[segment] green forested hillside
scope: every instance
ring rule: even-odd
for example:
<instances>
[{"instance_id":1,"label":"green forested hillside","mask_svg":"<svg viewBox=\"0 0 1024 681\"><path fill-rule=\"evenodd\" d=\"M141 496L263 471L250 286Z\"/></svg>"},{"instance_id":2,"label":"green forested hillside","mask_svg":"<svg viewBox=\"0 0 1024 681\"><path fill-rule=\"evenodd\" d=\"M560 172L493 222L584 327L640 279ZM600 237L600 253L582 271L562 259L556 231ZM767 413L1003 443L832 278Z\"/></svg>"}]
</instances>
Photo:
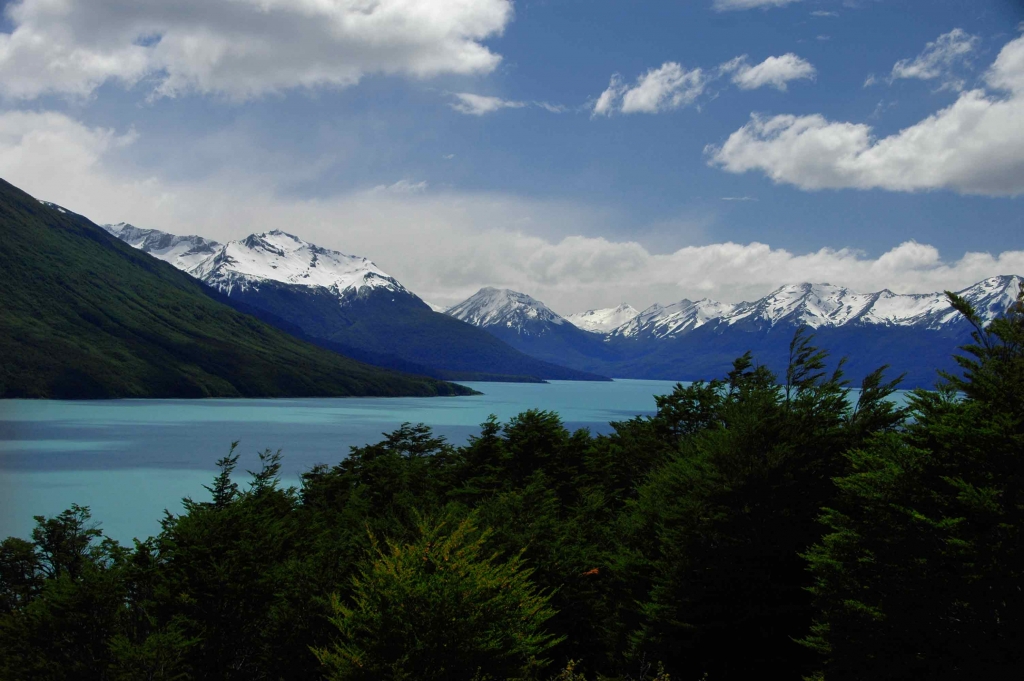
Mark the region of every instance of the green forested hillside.
<instances>
[{"instance_id":1,"label":"green forested hillside","mask_svg":"<svg viewBox=\"0 0 1024 681\"><path fill-rule=\"evenodd\" d=\"M0 179L0 398L84 398L147 397L413 395L468 394L470 390L441 381L377 369L305 343L208 297L198 282L171 266L129 247L82 217L45 204Z\"/></svg>"},{"instance_id":2,"label":"green forested hillside","mask_svg":"<svg viewBox=\"0 0 1024 681\"><path fill-rule=\"evenodd\" d=\"M608 436L568 430L552 412L528 411L502 424L492 417L466 445L455 448L424 426L405 425L378 443L338 453L338 462L306 471L297 490L279 484L280 454L264 452L262 468L241 488L233 477L237 455L226 455L204 501L186 500L183 514L164 517L159 535L127 548L103 537L84 508L74 507L53 518L39 517L31 539L9 538L0 544L0 678L16 681L153 679L391 681L610 681L749 681L763 678L817 681L960 681L1018 679L1024 664L1024 290L1016 307L977 335L940 391L916 391L905 408L889 399L895 383L874 372L853 401L839 364L797 335L785 373L777 377L746 354L718 381L682 386L657 399L657 415L616 423Z\"/></svg>"}]
</instances>

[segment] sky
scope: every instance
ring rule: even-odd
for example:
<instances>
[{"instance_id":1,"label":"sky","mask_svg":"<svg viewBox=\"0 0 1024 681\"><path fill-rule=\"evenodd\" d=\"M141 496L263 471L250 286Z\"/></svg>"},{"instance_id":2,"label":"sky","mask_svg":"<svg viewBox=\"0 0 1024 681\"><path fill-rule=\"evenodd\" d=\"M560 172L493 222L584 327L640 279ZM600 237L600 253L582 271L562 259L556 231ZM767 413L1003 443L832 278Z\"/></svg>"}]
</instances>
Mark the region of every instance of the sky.
<instances>
[{"instance_id":1,"label":"sky","mask_svg":"<svg viewBox=\"0 0 1024 681\"><path fill-rule=\"evenodd\" d=\"M322 246L368 257L430 303L452 305L487 285L528 292L563 314L627 302L636 307L706 297L727 302L755 299L788 282L826 282L864 291L926 292L964 287L990 275L1024 273L1024 7L1020 0L650 0L22 0L4 3L0 27L0 178L102 223L121 222L224 241L279 228Z\"/></svg>"}]
</instances>

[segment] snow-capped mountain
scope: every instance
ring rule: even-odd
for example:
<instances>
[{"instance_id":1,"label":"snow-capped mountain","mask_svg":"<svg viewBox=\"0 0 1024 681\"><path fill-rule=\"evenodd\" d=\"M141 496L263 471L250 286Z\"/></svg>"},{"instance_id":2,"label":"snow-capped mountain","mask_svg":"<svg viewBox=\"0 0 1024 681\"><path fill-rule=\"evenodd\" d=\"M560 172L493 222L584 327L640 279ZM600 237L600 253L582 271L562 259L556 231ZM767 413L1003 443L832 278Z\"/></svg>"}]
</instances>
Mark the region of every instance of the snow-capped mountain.
<instances>
[{"instance_id":1,"label":"snow-capped mountain","mask_svg":"<svg viewBox=\"0 0 1024 681\"><path fill-rule=\"evenodd\" d=\"M101 225L109 233L134 247L169 263L180 269L187 271L215 253L222 246L217 242L194 235L180 236L153 229L142 229L124 222L114 224Z\"/></svg>"},{"instance_id":2,"label":"snow-capped mountain","mask_svg":"<svg viewBox=\"0 0 1024 681\"><path fill-rule=\"evenodd\" d=\"M322 288L342 298L354 293L359 294L369 290L378 290L408 294L407 289L365 257L353 256L317 246L278 229L224 244L216 252L187 270L190 274L229 295L233 292L257 289L266 282Z\"/></svg>"},{"instance_id":3,"label":"snow-capped mountain","mask_svg":"<svg viewBox=\"0 0 1024 681\"><path fill-rule=\"evenodd\" d=\"M567 321L584 330L597 333L608 333L632 320L641 313L629 305L624 303L616 307L593 310L569 315L565 317Z\"/></svg>"},{"instance_id":4,"label":"snow-capped mountain","mask_svg":"<svg viewBox=\"0 0 1024 681\"><path fill-rule=\"evenodd\" d=\"M674 337L696 329L711 320L717 319L735 310L737 306L713 301L705 298L695 302L686 299L667 306L655 304L639 313L632 319L611 331L609 335L630 338L646 337L657 338Z\"/></svg>"},{"instance_id":5,"label":"snow-capped mountain","mask_svg":"<svg viewBox=\"0 0 1024 681\"><path fill-rule=\"evenodd\" d=\"M481 328L502 341L531 356L550 362L557 357L557 363L564 365L571 364L582 372L610 359L604 335L586 331L569 322L541 302L525 294L505 289L484 288L465 301L447 310L447 315Z\"/></svg>"},{"instance_id":6,"label":"snow-capped mountain","mask_svg":"<svg viewBox=\"0 0 1024 681\"><path fill-rule=\"evenodd\" d=\"M734 304L719 303L705 299L695 302L684 300L669 306L654 305L640 313L637 317L612 331L611 336L630 338L669 338L680 337L708 323L715 323L719 326L766 331L781 326L807 326L814 329L860 326L909 327L940 331L964 324L962 317L949 306L944 293L914 294L896 294L888 290L864 294L833 285L804 283L784 286L757 301ZM957 293L970 301L986 323L1007 310L1016 297L1021 277L1008 275L992 277L962 290Z\"/></svg>"},{"instance_id":7,"label":"snow-capped mountain","mask_svg":"<svg viewBox=\"0 0 1024 681\"><path fill-rule=\"evenodd\" d=\"M195 235L180 236L152 229L142 229L124 222L103 226L106 231L132 246L172 264L226 294L257 289L266 282L309 287L319 287L340 297L366 290L378 290L409 293L400 283L365 257L353 256L320 247L280 230L268 231L224 244Z\"/></svg>"},{"instance_id":8,"label":"snow-capped mountain","mask_svg":"<svg viewBox=\"0 0 1024 681\"><path fill-rule=\"evenodd\" d=\"M106 227L111 234L191 274L225 295L228 303L285 329L362 361L399 370L459 380L545 379L604 380L601 376L550 364L523 354L484 331L438 313L368 259L322 248L277 229L221 245L198 237L181 237L154 230L142 230L123 224Z\"/></svg>"},{"instance_id":9,"label":"snow-capped mountain","mask_svg":"<svg viewBox=\"0 0 1024 681\"><path fill-rule=\"evenodd\" d=\"M478 327L498 327L523 335L541 335L548 332L550 325L559 326L569 323L562 317L554 312L543 303L525 294L506 289L487 287L482 289L466 300L448 309L445 314Z\"/></svg>"}]
</instances>

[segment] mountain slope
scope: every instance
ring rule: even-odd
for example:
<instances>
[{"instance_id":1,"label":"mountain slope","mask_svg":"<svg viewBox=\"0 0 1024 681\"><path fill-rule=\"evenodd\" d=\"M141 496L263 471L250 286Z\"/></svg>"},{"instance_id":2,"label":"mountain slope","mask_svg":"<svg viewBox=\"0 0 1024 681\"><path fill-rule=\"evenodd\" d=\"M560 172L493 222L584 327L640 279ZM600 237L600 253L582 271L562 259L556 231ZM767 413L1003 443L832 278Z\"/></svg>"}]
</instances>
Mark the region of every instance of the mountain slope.
<instances>
[{"instance_id":1,"label":"mountain slope","mask_svg":"<svg viewBox=\"0 0 1024 681\"><path fill-rule=\"evenodd\" d=\"M421 371L435 377L453 380L602 380L600 376L544 362L517 351L484 331L437 312L368 259L322 248L276 229L218 246L208 257L186 268L188 272L226 296L229 303L291 332L297 327L307 340L373 364L396 369ZM182 238L160 232L167 241ZM166 258L181 267L180 258Z\"/></svg>"},{"instance_id":2,"label":"mountain slope","mask_svg":"<svg viewBox=\"0 0 1024 681\"><path fill-rule=\"evenodd\" d=\"M606 373L600 368L613 366L610 362L615 359L601 335L582 330L569 322L539 301L525 294L507 289L485 287L469 298L447 310L447 315L483 329L522 352L542 360L596 373Z\"/></svg>"},{"instance_id":3,"label":"mountain slope","mask_svg":"<svg viewBox=\"0 0 1024 681\"><path fill-rule=\"evenodd\" d=\"M816 333L814 342L836 358L847 357L846 376L855 383L885 363L891 366L891 375L906 374L904 387L932 386L939 370L956 371L953 355L969 337L970 325L951 309L943 293L904 295L883 291L863 295L835 285L808 283L784 286L757 301L728 304L706 299L651 306L605 335L574 329L548 307L524 294L487 288L447 312L486 329L528 354L567 366L621 378L693 380L721 377L728 371L733 360L749 350L759 362L782 376L788 363L790 341L799 326L809 327ZM986 322L1005 311L1015 298L1021 278L1014 275L989 278L959 292L973 304Z\"/></svg>"},{"instance_id":4,"label":"mountain slope","mask_svg":"<svg viewBox=\"0 0 1024 681\"><path fill-rule=\"evenodd\" d=\"M641 313L628 304L624 303L614 308L591 310L566 316L566 320L581 329L597 333L608 333L633 319Z\"/></svg>"},{"instance_id":5,"label":"mountain slope","mask_svg":"<svg viewBox=\"0 0 1024 681\"><path fill-rule=\"evenodd\" d=\"M219 243L195 235L179 236L149 229L142 229L123 222L117 224L100 225L108 232L132 246L144 252L173 265L179 269L187 270L215 253L221 247Z\"/></svg>"},{"instance_id":6,"label":"mountain slope","mask_svg":"<svg viewBox=\"0 0 1024 681\"><path fill-rule=\"evenodd\" d=\"M468 389L430 379L380 370L305 343L210 298L206 287L175 268L125 244L79 215L42 203L0 179L0 307L0 397L88 398L139 397L411 395L466 394Z\"/></svg>"}]
</instances>

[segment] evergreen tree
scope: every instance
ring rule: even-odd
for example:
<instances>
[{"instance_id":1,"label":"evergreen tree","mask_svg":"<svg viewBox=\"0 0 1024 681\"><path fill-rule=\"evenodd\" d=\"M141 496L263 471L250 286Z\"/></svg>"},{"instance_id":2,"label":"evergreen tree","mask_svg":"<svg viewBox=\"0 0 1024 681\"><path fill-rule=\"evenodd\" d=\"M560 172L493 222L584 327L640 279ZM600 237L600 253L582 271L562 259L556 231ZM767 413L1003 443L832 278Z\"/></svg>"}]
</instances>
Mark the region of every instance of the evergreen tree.
<instances>
[{"instance_id":1,"label":"evergreen tree","mask_svg":"<svg viewBox=\"0 0 1024 681\"><path fill-rule=\"evenodd\" d=\"M445 681L534 678L546 662L542 656L557 641L542 628L553 612L548 605L549 595L539 592L529 581L530 572L518 555L504 561L483 552L488 533L478 531L470 517L453 525L421 521L416 540L408 544L373 541L373 550L354 579L350 605L337 597L333 600L334 618L338 639L334 644L314 650L331 679Z\"/></svg>"},{"instance_id":2,"label":"evergreen tree","mask_svg":"<svg viewBox=\"0 0 1024 681\"><path fill-rule=\"evenodd\" d=\"M947 375L939 392L916 391L912 403L912 419L905 432L882 435L848 454L851 473L836 480L842 494L823 516L829 534L807 554L815 580L813 591L818 612L816 624L804 643L825 655L824 677L830 680L943 679L1010 678L1024 670L1024 597L1020 588L1024 573L1024 289L1010 312L983 329L969 303L949 293L951 304L976 326L973 341L957 359L964 372L962 376Z\"/></svg>"}]
</instances>

